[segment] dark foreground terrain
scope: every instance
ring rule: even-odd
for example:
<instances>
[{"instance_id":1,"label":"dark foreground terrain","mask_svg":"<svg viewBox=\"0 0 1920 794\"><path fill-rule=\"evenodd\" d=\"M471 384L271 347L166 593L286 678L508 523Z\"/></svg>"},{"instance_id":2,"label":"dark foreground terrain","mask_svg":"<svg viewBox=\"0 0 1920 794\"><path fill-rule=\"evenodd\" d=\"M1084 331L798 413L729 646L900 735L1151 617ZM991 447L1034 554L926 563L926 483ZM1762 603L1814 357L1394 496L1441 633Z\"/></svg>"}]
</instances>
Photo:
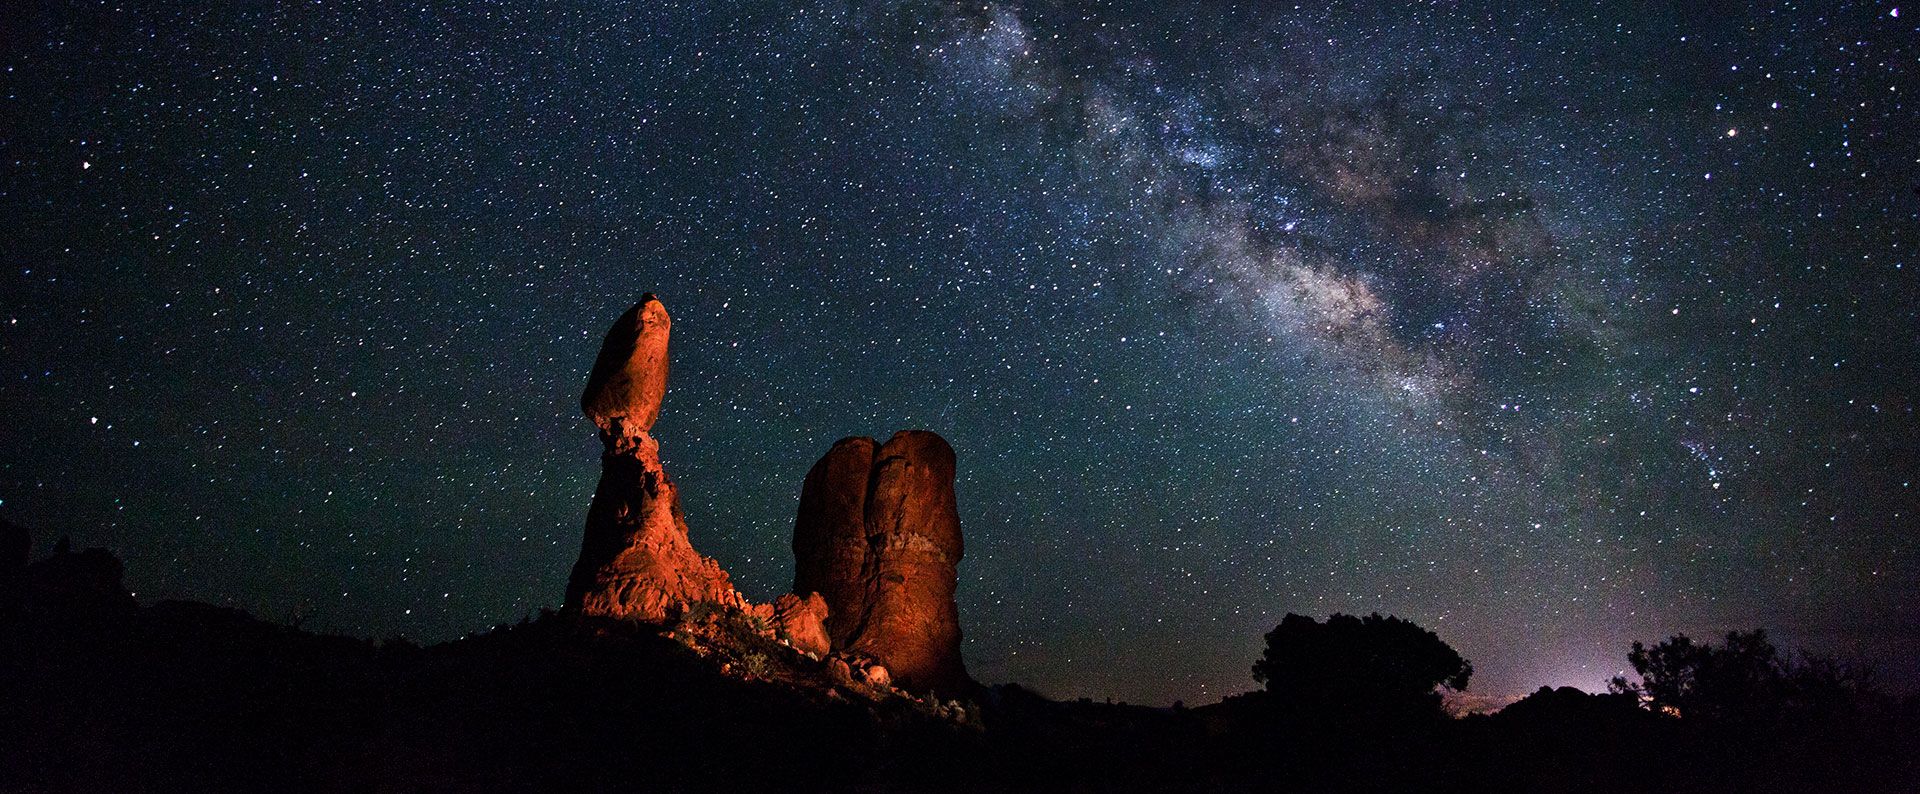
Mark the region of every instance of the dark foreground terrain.
<instances>
[{"instance_id":1,"label":"dark foreground terrain","mask_svg":"<svg viewBox=\"0 0 1920 794\"><path fill-rule=\"evenodd\" d=\"M766 636L748 617L717 610L659 629L552 614L432 647L313 634L218 606L170 601L140 607L120 587L118 561L102 550L58 555L8 573L0 663L0 791L129 791L922 790L1917 791L1914 700L1893 701L1799 722L1702 725L1652 714L1628 696L1543 691L1494 715L1452 719L1437 714L1287 705L1264 691L1189 710L1055 701L1007 684L945 699L921 698L866 683Z\"/></svg>"}]
</instances>

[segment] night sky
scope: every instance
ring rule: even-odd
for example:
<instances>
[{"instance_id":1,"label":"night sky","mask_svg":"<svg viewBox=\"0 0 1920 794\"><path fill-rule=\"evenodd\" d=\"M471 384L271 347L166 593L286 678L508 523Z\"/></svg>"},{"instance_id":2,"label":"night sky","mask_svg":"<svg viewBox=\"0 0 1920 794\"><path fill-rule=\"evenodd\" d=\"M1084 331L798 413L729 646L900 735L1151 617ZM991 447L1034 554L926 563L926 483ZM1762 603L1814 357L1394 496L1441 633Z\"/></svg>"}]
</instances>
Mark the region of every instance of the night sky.
<instances>
[{"instance_id":1,"label":"night sky","mask_svg":"<svg viewBox=\"0 0 1920 794\"><path fill-rule=\"evenodd\" d=\"M804 472L837 438L917 427L941 432L959 453L964 654L978 679L1023 682L1053 696L1198 703L1255 687L1247 669L1283 613L1391 612L1434 630L1476 664L1471 692L1512 695L1546 684L1597 688L1623 667L1629 642L1767 626L1782 644L1868 659L1900 690L1920 684L1920 398L1920 3L1622 4L1526 11L1501 3L1087 7L1075 3L435 3L40 3L0 27L0 517L34 528L42 553L60 536L117 550L140 598L197 598L360 636L445 640L559 604L598 470L598 445L576 402L605 327L648 290L674 314L672 381L657 432L698 546L762 602L790 584L792 518Z\"/></svg>"}]
</instances>

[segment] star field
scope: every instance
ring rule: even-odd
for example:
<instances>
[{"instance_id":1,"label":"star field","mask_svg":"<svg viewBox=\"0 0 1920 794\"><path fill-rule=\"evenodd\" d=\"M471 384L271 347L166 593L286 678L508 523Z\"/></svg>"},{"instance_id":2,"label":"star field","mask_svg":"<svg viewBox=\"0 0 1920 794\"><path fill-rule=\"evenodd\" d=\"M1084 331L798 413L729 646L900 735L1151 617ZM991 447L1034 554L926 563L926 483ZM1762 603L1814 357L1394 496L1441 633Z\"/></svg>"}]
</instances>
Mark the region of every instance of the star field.
<instances>
[{"instance_id":1,"label":"star field","mask_svg":"<svg viewBox=\"0 0 1920 794\"><path fill-rule=\"evenodd\" d=\"M78 3L38 7L0 36L0 414L6 415L0 513L52 539L116 549L139 596L207 599L350 634L444 640L558 604L597 472L597 443L576 402L605 326L648 290L674 314L672 381L657 432L698 546L759 601L791 583L790 529L802 476L835 439L919 426L945 435L960 456L962 628L971 672L1056 695L1199 703L1247 689L1262 635L1285 613L1395 613L1436 631L1475 664L1475 693L1604 685L1635 640L1766 626L1787 644L1870 659L1897 688L1919 684L1920 420L1915 416L1920 336L1920 26L1892 3L1768 4L1715 11L1639 3L1524 10L1498 3L1158 4L313 2L269 5Z\"/></svg>"}]
</instances>

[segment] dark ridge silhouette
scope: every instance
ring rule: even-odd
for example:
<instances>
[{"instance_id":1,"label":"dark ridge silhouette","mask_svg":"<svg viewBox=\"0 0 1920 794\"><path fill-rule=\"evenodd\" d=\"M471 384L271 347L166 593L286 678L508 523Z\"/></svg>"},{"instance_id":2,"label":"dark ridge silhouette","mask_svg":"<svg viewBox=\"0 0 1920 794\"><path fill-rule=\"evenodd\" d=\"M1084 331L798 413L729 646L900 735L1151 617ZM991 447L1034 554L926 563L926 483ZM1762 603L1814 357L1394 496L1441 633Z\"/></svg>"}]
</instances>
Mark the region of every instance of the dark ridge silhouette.
<instances>
[{"instance_id":1,"label":"dark ridge silhouette","mask_svg":"<svg viewBox=\"0 0 1920 794\"><path fill-rule=\"evenodd\" d=\"M1294 614L1277 626L1258 665L1268 687L1210 705L1167 708L1053 700L1013 683L979 690L968 702L918 698L854 678L843 665L769 638L758 614L721 605L700 606L663 625L553 611L432 647L315 634L220 607L174 600L139 606L119 584L119 561L101 549L56 554L28 565L0 615L0 791L350 790L433 791L807 790L1356 791L1913 791L1920 707L1859 686L1816 686L1828 669L1783 659L1758 633L1710 650L1675 640L1631 653L1646 665L1629 691L1605 694L1545 688L1493 715L1446 718L1432 697L1434 684L1465 687L1468 664L1430 632L1396 618L1333 616L1322 623ZM1674 698L1702 716L1715 674L1773 669L1785 683L1741 690L1741 717L1675 716L1661 709ZM1674 670L1689 670L1694 689L1672 692Z\"/></svg>"}]
</instances>

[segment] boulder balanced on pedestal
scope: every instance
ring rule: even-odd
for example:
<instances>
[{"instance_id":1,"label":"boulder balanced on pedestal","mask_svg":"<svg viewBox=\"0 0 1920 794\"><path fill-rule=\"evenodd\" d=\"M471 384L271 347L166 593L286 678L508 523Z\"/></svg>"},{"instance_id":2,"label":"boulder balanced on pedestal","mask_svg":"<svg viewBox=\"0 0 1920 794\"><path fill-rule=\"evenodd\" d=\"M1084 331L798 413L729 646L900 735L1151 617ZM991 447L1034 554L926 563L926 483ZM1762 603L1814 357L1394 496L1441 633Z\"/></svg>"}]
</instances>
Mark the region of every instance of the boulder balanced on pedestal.
<instances>
[{"instance_id":1,"label":"boulder balanced on pedestal","mask_svg":"<svg viewBox=\"0 0 1920 794\"><path fill-rule=\"evenodd\" d=\"M745 604L719 565L693 549L674 483L661 465L657 443L649 433L659 414L668 372L667 347L671 321L663 305L649 292L608 331L582 397L582 410L597 427L603 444L602 473L589 510L581 552L567 584L566 606L586 614L664 622L694 603L709 602L739 607Z\"/></svg>"}]
</instances>

